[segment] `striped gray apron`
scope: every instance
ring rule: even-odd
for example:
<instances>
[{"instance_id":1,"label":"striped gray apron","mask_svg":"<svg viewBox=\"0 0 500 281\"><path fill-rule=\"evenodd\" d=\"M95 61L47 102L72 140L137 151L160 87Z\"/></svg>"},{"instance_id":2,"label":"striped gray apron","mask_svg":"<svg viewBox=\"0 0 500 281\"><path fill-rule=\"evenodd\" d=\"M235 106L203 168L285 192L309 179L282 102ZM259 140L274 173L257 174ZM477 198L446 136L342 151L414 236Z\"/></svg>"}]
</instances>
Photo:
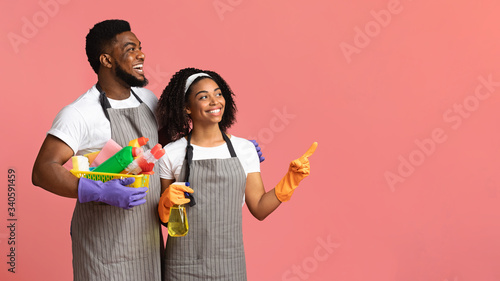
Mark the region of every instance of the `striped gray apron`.
<instances>
[{"instance_id":1,"label":"striped gray apron","mask_svg":"<svg viewBox=\"0 0 500 281\"><path fill-rule=\"evenodd\" d=\"M192 207L186 205L189 231L185 237L168 237L165 252L165 264L164 281L178 280L187 281L227 280L233 281L246 280L246 269L242 233L242 201L244 196L246 181L246 174L232 147L230 140L223 134L232 157L228 159L219 159L197 160L192 161L189 170L189 177L190 187L194 190L193 194L196 198L196 205ZM181 171L180 179L186 179L188 160L185 160ZM190 146L190 137L188 137L188 146Z\"/></svg>"},{"instance_id":2,"label":"striped gray apron","mask_svg":"<svg viewBox=\"0 0 500 281\"><path fill-rule=\"evenodd\" d=\"M146 203L132 208L128 210L98 202L76 203L71 225L72 230L73 271L75 281L88 281L92 280L113 281L157 281L161 280L160 227L157 209L161 191L159 178L155 166L155 174L150 176L149 189L146 198ZM101 103L111 125L111 138L123 147L128 145L129 141L142 136L149 138L149 142L142 149L150 149L158 142L157 127L154 115L148 107L132 92L141 103L139 107L134 108L116 109L111 108L107 99L101 90Z\"/></svg>"}]
</instances>

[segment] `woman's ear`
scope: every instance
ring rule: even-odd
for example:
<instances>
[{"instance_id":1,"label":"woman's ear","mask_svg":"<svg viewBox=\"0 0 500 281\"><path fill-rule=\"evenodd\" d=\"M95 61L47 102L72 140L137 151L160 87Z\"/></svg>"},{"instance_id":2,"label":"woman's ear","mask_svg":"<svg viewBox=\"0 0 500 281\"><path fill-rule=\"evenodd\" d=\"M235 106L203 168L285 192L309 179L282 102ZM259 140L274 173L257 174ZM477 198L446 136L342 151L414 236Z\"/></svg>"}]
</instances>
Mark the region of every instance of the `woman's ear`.
<instances>
[{"instance_id":1,"label":"woman's ear","mask_svg":"<svg viewBox=\"0 0 500 281\"><path fill-rule=\"evenodd\" d=\"M110 55L106 54L101 54L99 58L100 60L101 65L102 65L107 68L112 68L112 59Z\"/></svg>"},{"instance_id":2,"label":"woman's ear","mask_svg":"<svg viewBox=\"0 0 500 281\"><path fill-rule=\"evenodd\" d=\"M190 111L189 107L185 107L184 110L186 113L186 114L190 115L188 114L191 114L191 109Z\"/></svg>"}]
</instances>

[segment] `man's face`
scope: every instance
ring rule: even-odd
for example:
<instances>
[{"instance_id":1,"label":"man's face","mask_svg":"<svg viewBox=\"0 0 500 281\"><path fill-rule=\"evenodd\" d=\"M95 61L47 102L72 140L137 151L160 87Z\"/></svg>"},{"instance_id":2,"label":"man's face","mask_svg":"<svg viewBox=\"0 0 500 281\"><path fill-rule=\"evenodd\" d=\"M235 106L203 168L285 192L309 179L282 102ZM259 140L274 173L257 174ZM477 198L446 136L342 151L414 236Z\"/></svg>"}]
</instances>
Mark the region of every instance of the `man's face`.
<instances>
[{"instance_id":1,"label":"man's face","mask_svg":"<svg viewBox=\"0 0 500 281\"><path fill-rule=\"evenodd\" d=\"M145 55L142 51L140 42L132 32L124 32L116 35L116 41L113 45L110 54L113 58L115 62L114 69L116 76L132 87L144 87L148 82L144 74L143 66Z\"/></svg>"}]
</instances>

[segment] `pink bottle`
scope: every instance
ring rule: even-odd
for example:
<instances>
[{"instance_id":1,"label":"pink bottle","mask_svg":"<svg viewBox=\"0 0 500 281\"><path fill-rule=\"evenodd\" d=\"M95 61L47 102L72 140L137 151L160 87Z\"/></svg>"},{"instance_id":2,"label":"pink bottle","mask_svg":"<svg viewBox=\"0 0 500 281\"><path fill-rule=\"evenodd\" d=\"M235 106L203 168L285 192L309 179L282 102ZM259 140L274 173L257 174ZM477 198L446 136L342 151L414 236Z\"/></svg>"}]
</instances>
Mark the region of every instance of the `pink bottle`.
<instances>
[{"instance_id":1,"label":"pink bottle","mask_svg":"<svg viewBox=\"0 0 500 281\"><path fill-rule=\"evenodd\" d=\"M114 155L122 149L122 147L114 141L115 140L110 139L101 150L94 160L90 165L90 167L96 167L98 166Z\"/></svg>"}]
</instances>

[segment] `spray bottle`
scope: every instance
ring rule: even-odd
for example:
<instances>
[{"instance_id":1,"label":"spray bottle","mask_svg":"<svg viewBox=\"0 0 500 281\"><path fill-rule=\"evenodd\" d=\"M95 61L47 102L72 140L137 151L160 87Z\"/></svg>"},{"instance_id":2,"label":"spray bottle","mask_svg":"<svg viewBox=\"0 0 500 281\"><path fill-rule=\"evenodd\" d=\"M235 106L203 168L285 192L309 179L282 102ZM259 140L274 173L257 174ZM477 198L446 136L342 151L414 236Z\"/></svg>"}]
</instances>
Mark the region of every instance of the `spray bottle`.
<instances>
[{"instance_id":1,"label":"spray bottle","mask_svg":"<svg viewBox=\"0 0 500 281\"><path fill-rule=\"evenodd\" d=\"M122 174L132 174L136 175L141 174L154 174L153 169L156 162L160 158L165 154L165 150L163 150L161 144L157 144L151 149L140 155L135 159L123 170Z\"/></svg>"},{"instance_id":2,"label":"spray bottle","mask_svg":"<svg viewBox=\"0 0 500 281\"><path fill-rule=\"evenodd\" d=\"M169 236L175 237L179 237L184 236L188 233L189 228L185 205L175 205L170 207L170 211L169 220L167 225L168 231ZM184 192L186 198L190 198L191 202L189 202L190 207L196 204L193 197L187 192ZM189 182L176 182L172 184L189 186Z\"/></svg>"}]
</instances>

